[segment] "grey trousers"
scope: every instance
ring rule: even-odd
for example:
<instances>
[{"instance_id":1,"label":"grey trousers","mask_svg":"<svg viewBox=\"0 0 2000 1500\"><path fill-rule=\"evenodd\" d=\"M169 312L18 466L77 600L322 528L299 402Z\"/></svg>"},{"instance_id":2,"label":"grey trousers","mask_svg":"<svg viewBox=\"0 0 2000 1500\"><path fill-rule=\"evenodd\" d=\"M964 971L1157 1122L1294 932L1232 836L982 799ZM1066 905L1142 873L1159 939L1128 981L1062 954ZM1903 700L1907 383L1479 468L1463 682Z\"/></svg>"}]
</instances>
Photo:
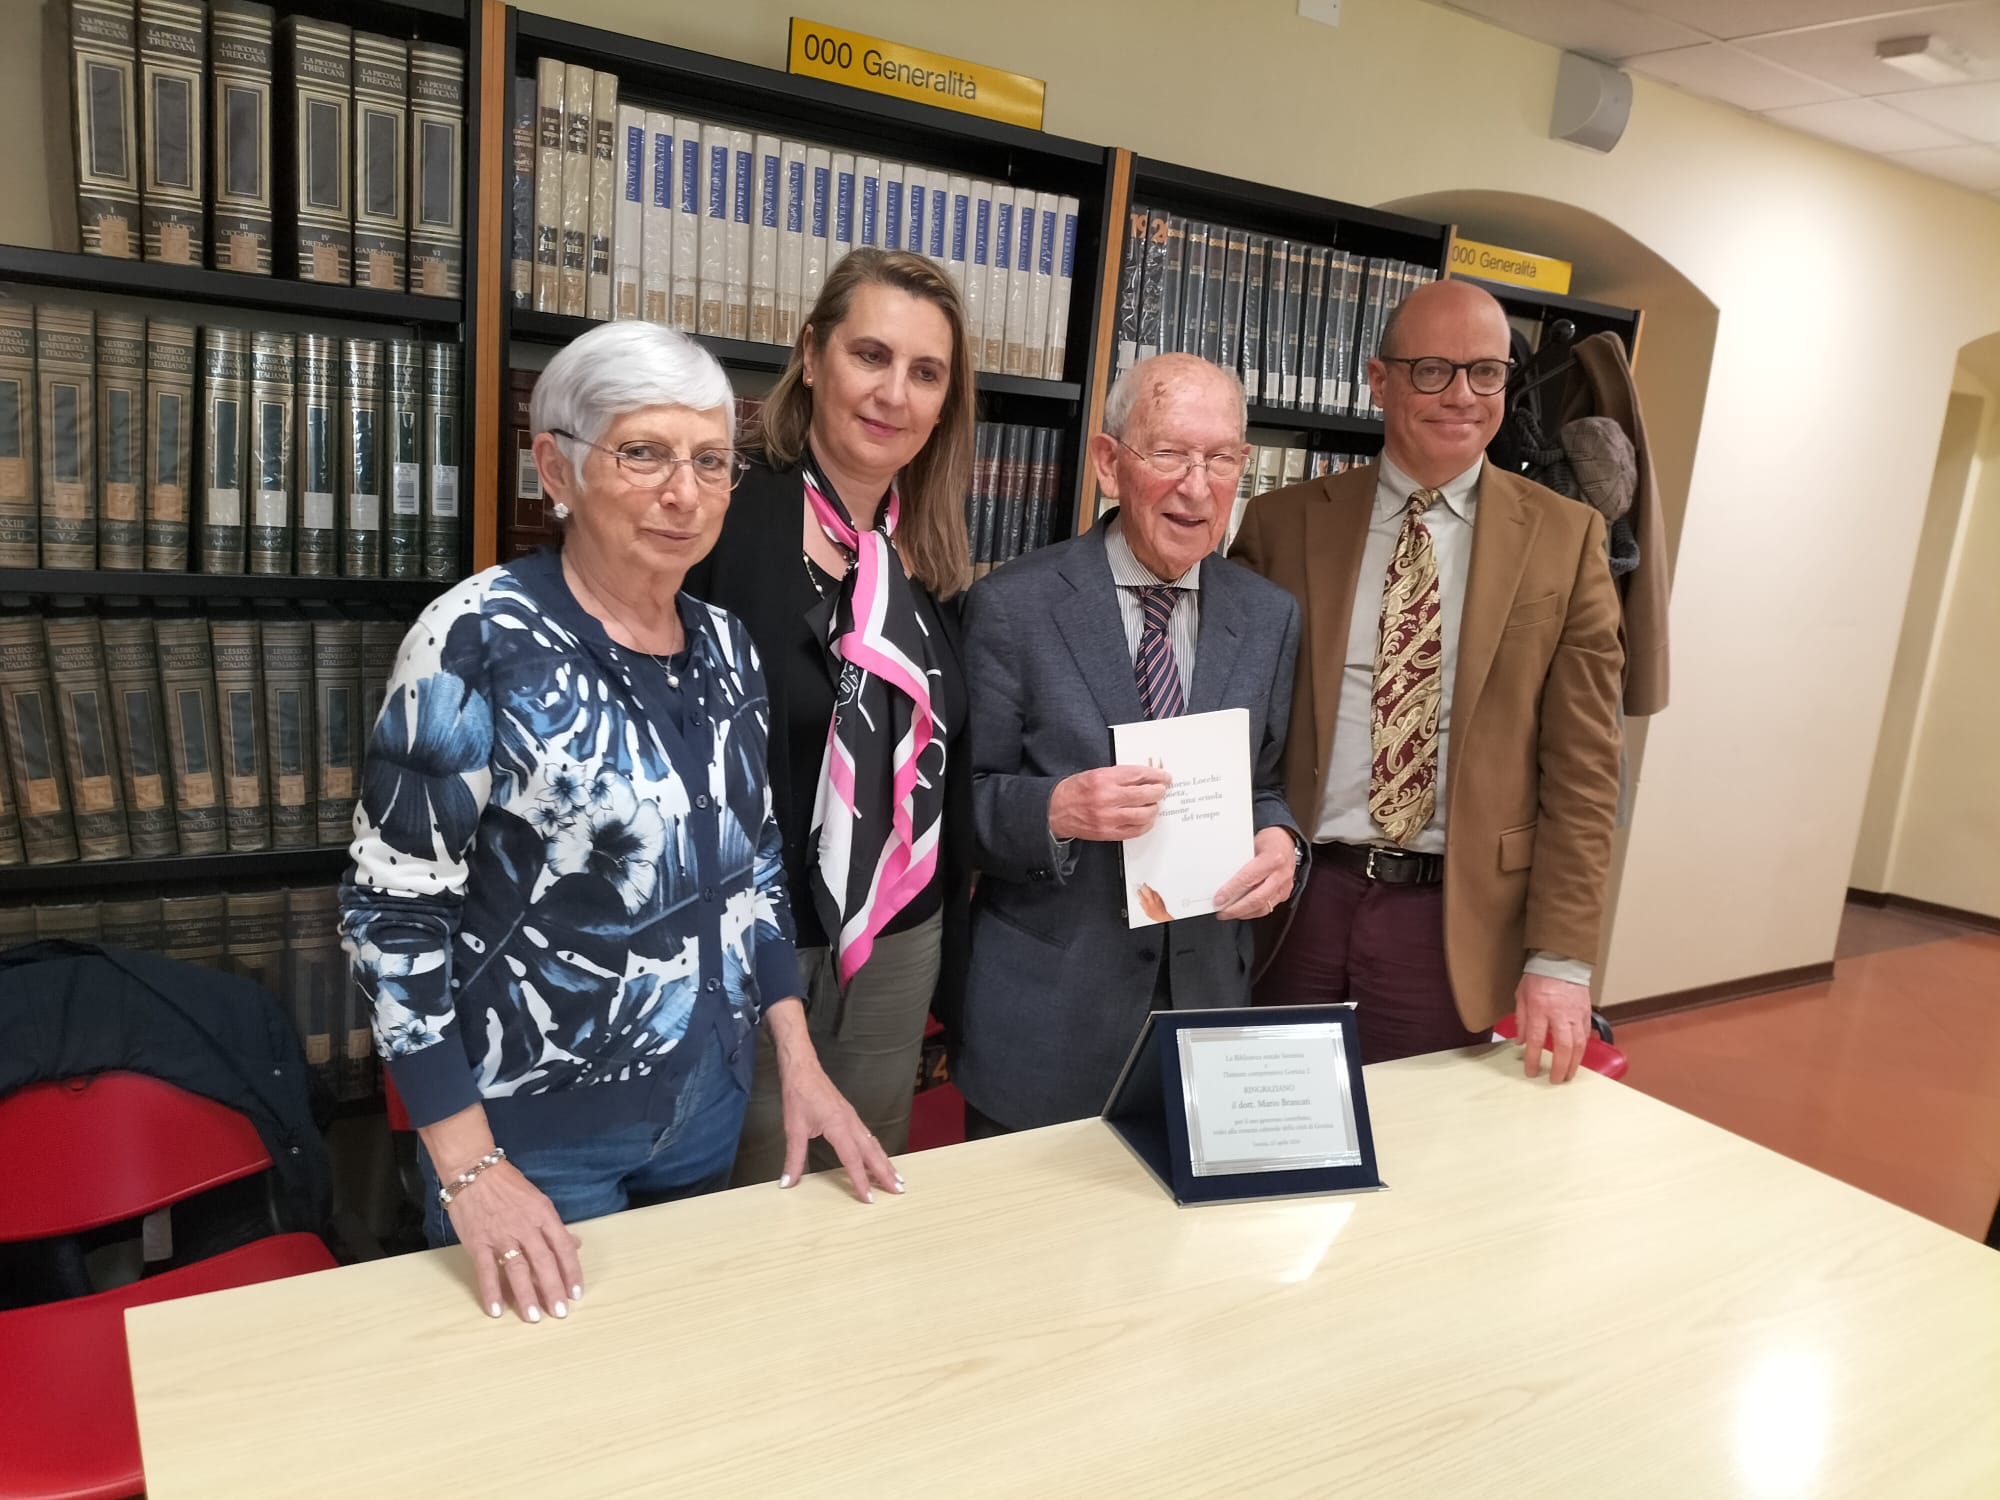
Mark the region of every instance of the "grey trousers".
<instances>
[{"instance_id":1,"label":"grey trousers","mask_svg":"<svg viewBox=\"0 0 2000 1500\"><path fill-rule=\"evenodd\" d=\"M936 914L914 928L877 939L867 964L857 973L842 1004L831 947L799 949L811 1038L826 1073L891 1157L907 1150L909 1118L925 1024L940 971L942 919ZM732 1186L775 1180L782 1171L785 1147L777 1061L769 1027L759 1027L753 1086L731 1181ZM807 1171L836 1168L839 1160L824 1141L816 1138L810 1145Z\"/></svg>"}]
</instances>

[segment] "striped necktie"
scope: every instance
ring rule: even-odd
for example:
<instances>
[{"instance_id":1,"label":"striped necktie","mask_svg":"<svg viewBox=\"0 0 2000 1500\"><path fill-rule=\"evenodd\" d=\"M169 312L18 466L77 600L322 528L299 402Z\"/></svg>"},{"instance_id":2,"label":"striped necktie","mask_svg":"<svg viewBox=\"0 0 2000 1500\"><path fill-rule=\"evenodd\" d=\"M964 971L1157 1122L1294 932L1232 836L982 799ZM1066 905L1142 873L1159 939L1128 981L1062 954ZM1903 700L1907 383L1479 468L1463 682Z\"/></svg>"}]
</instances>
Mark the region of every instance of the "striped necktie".
<instances>
[{"instance_id":1,"label":"striped necktie","mask_svg":"<svg viewBox=\"0 0 2000 1500\"><path fill-rule=\"evenodd\" d=\"M1443 497L1438 490L1424 489L1412 493L1386 577L1374 677L1369 814L1390 841L1405 846L1428 825L1435 811L1442 674L1439 579L1431 534L1422 519L1426 510Z\"/></svg>"},{"instance_id":2,"label":"striped necktie","mask_svg":"<svg viewBox=\"0 0 2000 1500\"><path fill-rule=\"evenodd\" d=\"M1138 588L1143 618L1143 629L1134 663L1135 678L1142 704L1149 720L1178 716L1185 710L1179 668L1169 633L1169 623L1182 591L1171 585L1151 585Z\"/></svg>"}]
</instances>

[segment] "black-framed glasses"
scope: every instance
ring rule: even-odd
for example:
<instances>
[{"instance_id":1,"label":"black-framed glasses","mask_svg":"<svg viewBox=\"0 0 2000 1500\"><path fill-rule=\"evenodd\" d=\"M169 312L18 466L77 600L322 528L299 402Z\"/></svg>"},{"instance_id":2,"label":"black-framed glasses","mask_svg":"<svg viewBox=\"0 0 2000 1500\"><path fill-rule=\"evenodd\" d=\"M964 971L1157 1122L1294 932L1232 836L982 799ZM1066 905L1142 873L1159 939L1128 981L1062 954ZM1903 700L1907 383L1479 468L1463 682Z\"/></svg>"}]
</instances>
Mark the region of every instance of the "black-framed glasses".
<instances>
[{"instance_id":1,"label":"black-framed glasses","mask_svg":"<svg viewBox=\"0 0 2000 1500\"><path fill-rule=\"evenodd\" d=\"M1492 358L1458 363L1438 357L1401 357L1381 356L1384 363L1401 363L1409 367L1409 378L1414 389L1423 394L1438 394L1449 388L1460 370L1465 372L1470 390L1477 396L1499 395L1506 387L1514 370L1514 360Z\"/></svg>"},{"instance_id":2,"label":"black-framed glasses","mask_svg":"<svg viewBox=\"0 0 2000 1500\"><path fill-rule=\"evenodd\" d=\"M1201 468L1212 480L1233 484L1239 479L1246 466L1246 457L1240 452L1226 452L1204 455L1189 454L1173 450L1142 452L1114 436L1114 441L1138 458L1162 478L1180 482L1192 469Z\"/></svg>"},{"instance_id":3,"label":"black-framed glasses","mask_svg":"<svg viewBox=\"0 0 2000 1500\"><path fill-rule=\"evenodd\" d=\"M661 444L637 440L612 449L584 441L568 430L551 428L550 433L612 457L634 487L656 489L666 487L676 469L686 465L700 488L713 491L732 491L748 468L750 462L741 455L725 449L708 449L686 457L675 457Z\"/></svg>"}]
</instances>

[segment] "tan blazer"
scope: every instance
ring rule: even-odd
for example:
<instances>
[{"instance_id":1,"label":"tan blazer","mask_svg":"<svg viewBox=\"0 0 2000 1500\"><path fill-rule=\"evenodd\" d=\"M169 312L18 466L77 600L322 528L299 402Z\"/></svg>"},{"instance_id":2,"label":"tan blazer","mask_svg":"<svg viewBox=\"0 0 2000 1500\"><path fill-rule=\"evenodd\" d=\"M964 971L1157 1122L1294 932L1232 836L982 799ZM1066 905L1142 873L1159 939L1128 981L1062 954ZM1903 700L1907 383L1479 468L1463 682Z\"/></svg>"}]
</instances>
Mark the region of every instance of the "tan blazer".
<instances>
[{"instance_id":1,"label":"tan blazer","mask_svg":"<svg viewBox=\"0 0 2000 1500\"><path fill-rule=\"evenodd\" d=\"M1619 779L1620 607L1606 561L1604 521L1592 508L1488 465L1482 473L1455 670L1446 779L1445 946L1457 1009L1468 1029L1484 1029L1510 1010L1527 955L1534 949L1595 961ZM1249 506L1230 555L1288 590L1301 604L1303 623L1284 764L1287 803L1308 838L1317 825L1358 574L1376 486L1376 468L1368 466L1270 492Z\"/></svg>"}]
</instances>

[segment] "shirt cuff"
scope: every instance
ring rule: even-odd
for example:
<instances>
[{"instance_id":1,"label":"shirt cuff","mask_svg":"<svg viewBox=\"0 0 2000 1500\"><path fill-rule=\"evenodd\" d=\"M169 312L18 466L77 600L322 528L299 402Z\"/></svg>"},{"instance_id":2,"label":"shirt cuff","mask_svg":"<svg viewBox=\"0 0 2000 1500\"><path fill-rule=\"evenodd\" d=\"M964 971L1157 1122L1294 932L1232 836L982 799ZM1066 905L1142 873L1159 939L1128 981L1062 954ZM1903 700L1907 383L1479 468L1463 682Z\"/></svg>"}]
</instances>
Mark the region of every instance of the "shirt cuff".
<instances>
[{"instance_id":1,"label":"shirt cuff","mask_svg":"<svg viewBox=\"0 0 2000 1500\"><path fill-rule=\"evenodd\" d=\"M805 988L794 943L787 939L767 940L758 943L753 963L758 995L758 1013L760 1021L765 1008L788 998L804 998Z\"/></svg>"},{"instance_id":2,"label":"shirt cuff","mask_svg":"<svg viewBox=\"0 0 2000 1500\"><path fill-rule=\"evenodd\" d=\"M482 1097L455 1028L440 1040L418 1050L390 1056L384 1064L414 1128L426 1127L483 1101Z\"/></svg>"},{"instance_id":3,"label":"shirt cuff","mask_svg":"<svg viewBox=\"0 0 2000 1500\"><path fill-rule=\"evenodd\" d=\"M1592 982L1594 966L1589 962L1542 951L1537 951L1530 955L1524 967L1524 973L1575 984L1588 988Z\"/></svg>"},{"instance_id":4,"label":"shirt cuff","mask_svg":"<svg viewBox=\"0 0 2000 1500\"><path fill-rule=\"evenodd\" d=\"M1058 838L1051 833L1049 837L1050 855L1050 866L1059 881L1066 882L1074 873L1078 857L1075 838Z\"/></svg>"}]
</instances>

